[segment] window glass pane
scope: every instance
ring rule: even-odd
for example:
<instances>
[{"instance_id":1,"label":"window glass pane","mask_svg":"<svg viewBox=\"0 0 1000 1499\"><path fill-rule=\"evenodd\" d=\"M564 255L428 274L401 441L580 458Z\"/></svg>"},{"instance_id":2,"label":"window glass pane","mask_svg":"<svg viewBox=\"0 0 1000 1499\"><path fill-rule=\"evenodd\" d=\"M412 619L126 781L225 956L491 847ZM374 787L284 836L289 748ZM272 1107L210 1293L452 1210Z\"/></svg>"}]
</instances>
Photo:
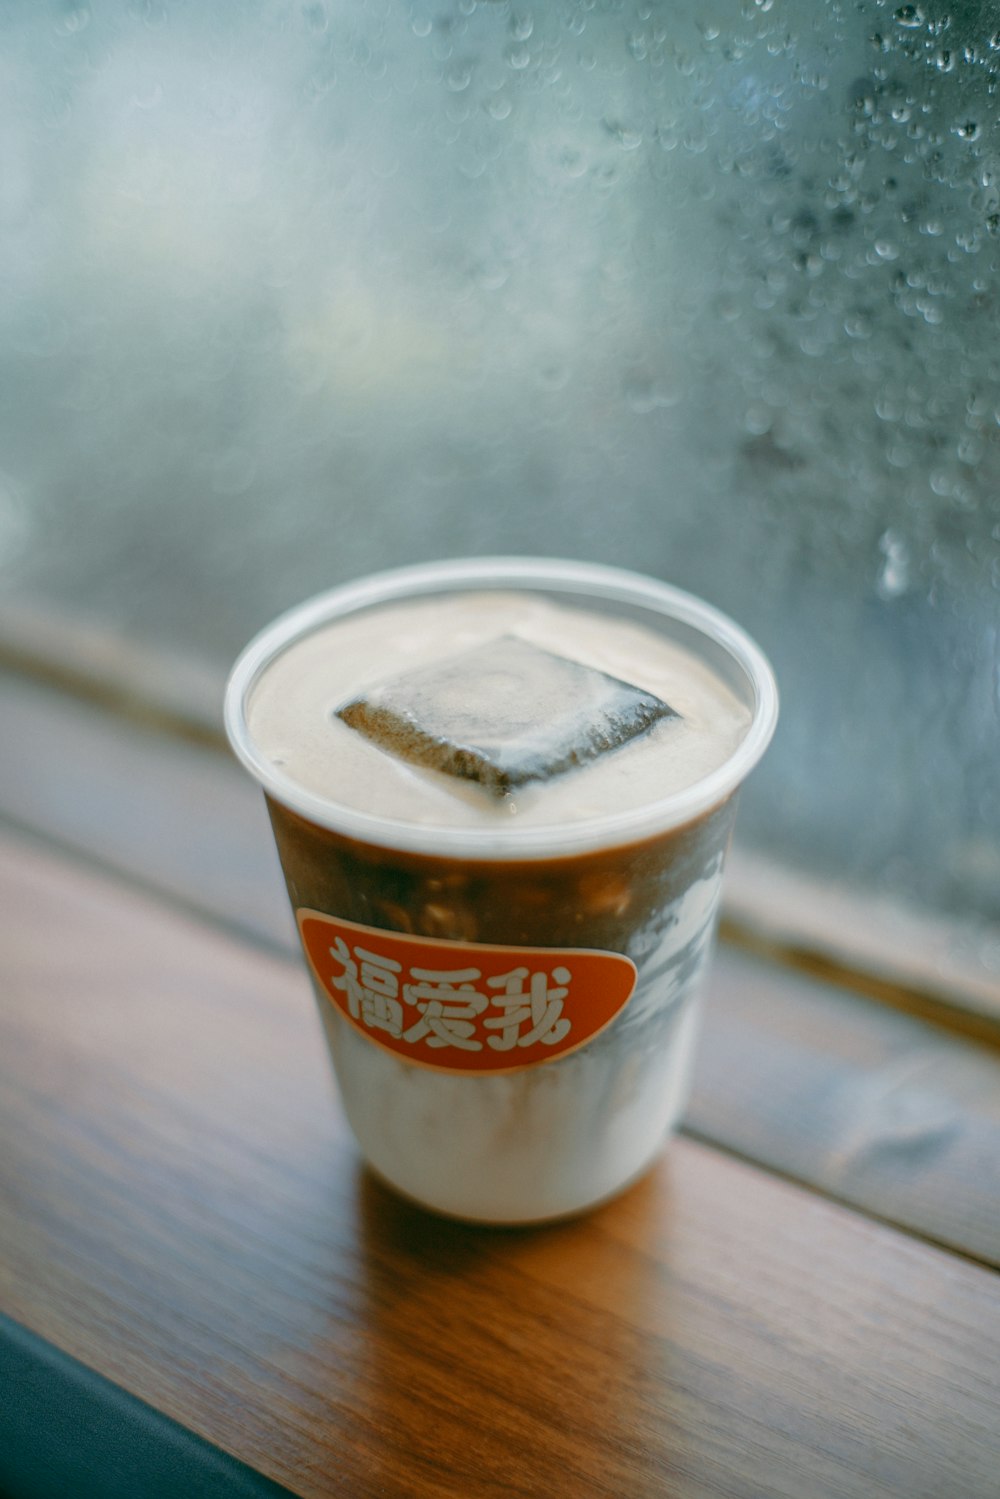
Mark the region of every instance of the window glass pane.
<instances>
[{"instance_id":1,"label":"window glass pane","mask_svg":"<svg viewBox=\"0 0 1000 1499\"><path fill-rule=\"evenodd\" d=\"M745 797L741 838L785 862L952 911L994 916L1000 884L1000 301L1000 5L799 0L562 0L558 5L461 0L216 0L64 0L0 11L0 326L0 576L7 605L39 600L219 666L279 608L357 573L421 557L511 551L584 556L638 568L694 590L738 616L774 658L785 700L781 731Z\"/></svg>"}]
</instances>

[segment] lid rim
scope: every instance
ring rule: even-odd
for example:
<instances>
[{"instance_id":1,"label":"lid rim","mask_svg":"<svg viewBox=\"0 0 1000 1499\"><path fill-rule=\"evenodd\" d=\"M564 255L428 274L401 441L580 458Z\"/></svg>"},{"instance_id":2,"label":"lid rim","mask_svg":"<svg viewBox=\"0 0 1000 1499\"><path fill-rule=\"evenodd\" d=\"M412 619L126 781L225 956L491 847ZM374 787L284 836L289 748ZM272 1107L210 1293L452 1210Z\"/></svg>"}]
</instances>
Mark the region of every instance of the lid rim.
<instances>
[{"instance_id":1,"label":"lid rim","mask_svg":"<svg viewBox=\"0 0 1000 1499\"><path fill-rule=\"evenodd\" d=\"M320 827L369 845L414 854L461 857L486 862L543 860L612 848L676 831L729 800L761 758L773 734L778 712L777 686L769 662L747 633L725 614L695 596L644 575L600 564L554 559L502 556L421 564L380 572L328 590L283 613L254 637L237 658L225 689L224 724L234 754L267 794L283 806ZM684 624L724 649L743 672L753 697L753 718L745 737L722 765L691 785L651 803L571 823L492 827L400 822L346 806L305 790L268 761L254 746L247 720L247 704L254 685L275 656L322 625L366 608L402 599L486 587L580 594L639 607Z\"/></svg>"}]
</instances>

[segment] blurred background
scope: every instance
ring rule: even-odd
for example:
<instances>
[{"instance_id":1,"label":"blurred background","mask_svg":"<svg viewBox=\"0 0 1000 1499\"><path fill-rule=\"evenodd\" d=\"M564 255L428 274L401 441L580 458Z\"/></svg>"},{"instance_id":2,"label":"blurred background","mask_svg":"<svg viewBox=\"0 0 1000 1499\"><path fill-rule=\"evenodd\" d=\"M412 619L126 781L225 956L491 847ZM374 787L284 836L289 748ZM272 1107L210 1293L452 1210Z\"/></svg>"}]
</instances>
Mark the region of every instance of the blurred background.
<instances>
[{"instance_id":1,"label":"blurred background","mask_svg":"<svg viewBox=\"0 0 1000 1499\"><path fill-rule=\"evenodd\" d=\"M426 558L500 552L582 557L637 568L700 594L744 623L774 660L784 699L780 732L743 798L739 846L794 879L973 927L1000 969L1000 10L995 0L895 4L872 0L431 0L42 0L8 1L0 14L0 638L33 627L47 652L118 643L143 662L142 690L156 701L163 660L195 663L215 714L228 664L253 631L301 598L369 570Z\"/></svg>"}]
</instances>

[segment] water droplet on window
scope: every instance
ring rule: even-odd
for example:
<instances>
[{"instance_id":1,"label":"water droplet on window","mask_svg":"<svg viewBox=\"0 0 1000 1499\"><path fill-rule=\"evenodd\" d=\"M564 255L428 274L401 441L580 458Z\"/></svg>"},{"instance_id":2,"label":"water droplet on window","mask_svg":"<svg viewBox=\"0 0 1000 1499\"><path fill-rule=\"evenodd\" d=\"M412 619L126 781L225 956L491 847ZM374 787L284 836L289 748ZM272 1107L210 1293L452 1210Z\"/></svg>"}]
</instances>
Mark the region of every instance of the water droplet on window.
<instances>
[{"instance_id":1,"label":"water droplet on window","mask_svg":"<svg viewBox=\"0 0 1000 1499\"><path fill-rule=\"evenodd\" d=\"M647 415L657 410L673 407L680 401L680 395L663 380L642 372L634 372L625 379L623 391L628 407L638 414Z\"/></svg>"},{"instance_id":2,"label":"water droplet on window","mask_svg":"<svg viewBox=\"0 0 1000 1499\"><path fill-rule=\"evenodd\" d=\"M984 452L984 444L982 439L974 433L966 433L960 439L957 446L957 456L960 462L973 467L980 462Z\"/></svg>"},{"instance_id":3,"label":"water droplet on window","mask_svg":"<svg viewBox=\"0 0 1000 1499\"><path fill-rule=\"evenodd\" d=\"M917 4L904 4L897 9L894 14L894 20L902 29L914 29L922 26L924 22L924 13Z\"/></svg>"},{"instance_id":4,"label":"water droplet on window","mask_svg":"<svg viewBox=\"0 0 1000 1499\"><path fill-rule=\"evenodd\" d=\"M602 122L606 130L618 143L624 151L636 150L642 143L642 134L619 121L606 119Z\"/></svg>"},{"instance_id":5,"label":"water droplet on window","mask_svg":"<svg viewBox=\"0 0 1000 1499\"><path fill-rule=\"evenodd\" d=\"M509 271L507 266L493 262L479 266L475 273L475 279L478 285L488 291L495 291L501 289L507 282L509 278Z\"/></svg>"},{"instance_id":6,"label":"water droplet on window","mask_svg":"<svg viewBox=\"0 0 1000 1499\"><path fill-rule=\"evenodd\" d=\"M909 585L910 560L907 546L902 537L892 529L887 529L880 538L879 545L882 559L876 583L876 591L879 597L886 600L894 599L905 593Z\"/></svg>"},{"instance_id":7,"label":"water droplet on window","mask_svg":"<svg viewBox=\"0 0 1000 1499\"><path fill-rule=\"evenodd\" d=\"M91 11L84 6L70 6L64 10L55 24L57 34L66 36L78 34L88 27L91 20Z\"/></svg>"},{"instance_id":8,"label":"water droplet on window","mask_svg":"<svg viewBox=\"0 0 1000 1499\"><path fill-rule=\"evenodd\" d=\"M743 425L746 431L754 436L762 436L771 430L773 423L773 413L771 409L761 403L753 403L747 409L744 416Z\"/></svg>"},{"instance_id":9,"label":"water droplet on window","mask_svg":"<svg viewBox=\"0 0 1000 1499\"><path fill-rule=\"evenodd\" d=\"M867 78L857 79L852 85L849 92L850 103L857 113L870 118L875 115L877 106L876 88L871 79Z\"/></svg>"},{"instance_id":10,"label":"water droplet on window","mask_svg":"<svg viewBox=\"0 0 1000 1499\"><path fill-rule=\"evenodd\" d=\"M565 175L571 178L578 178L584 176L588 169L587 159L581 152L571 147L567 147L559 153L558 164Z\"/></svg>"}]
</instances>

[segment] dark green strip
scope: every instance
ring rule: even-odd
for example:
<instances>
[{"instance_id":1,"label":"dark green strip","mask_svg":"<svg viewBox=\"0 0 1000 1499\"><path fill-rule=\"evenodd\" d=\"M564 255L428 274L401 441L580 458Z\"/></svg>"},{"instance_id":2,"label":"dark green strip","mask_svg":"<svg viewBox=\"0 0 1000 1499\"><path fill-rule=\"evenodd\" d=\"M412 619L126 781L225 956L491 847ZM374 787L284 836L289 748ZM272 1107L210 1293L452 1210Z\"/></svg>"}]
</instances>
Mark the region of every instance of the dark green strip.
<instances>
[{"instance_id":1,"label":"dark green strip","mask_svg":"<svg viewBox=\"0 0 1000 1499\"><path fill-rule=\"evenodd\" d=\"M4 1499L163 1499L287 1499L292 1492L265 1478L0 1313L0 1496Z\"/></svg>"}]
</instances>

